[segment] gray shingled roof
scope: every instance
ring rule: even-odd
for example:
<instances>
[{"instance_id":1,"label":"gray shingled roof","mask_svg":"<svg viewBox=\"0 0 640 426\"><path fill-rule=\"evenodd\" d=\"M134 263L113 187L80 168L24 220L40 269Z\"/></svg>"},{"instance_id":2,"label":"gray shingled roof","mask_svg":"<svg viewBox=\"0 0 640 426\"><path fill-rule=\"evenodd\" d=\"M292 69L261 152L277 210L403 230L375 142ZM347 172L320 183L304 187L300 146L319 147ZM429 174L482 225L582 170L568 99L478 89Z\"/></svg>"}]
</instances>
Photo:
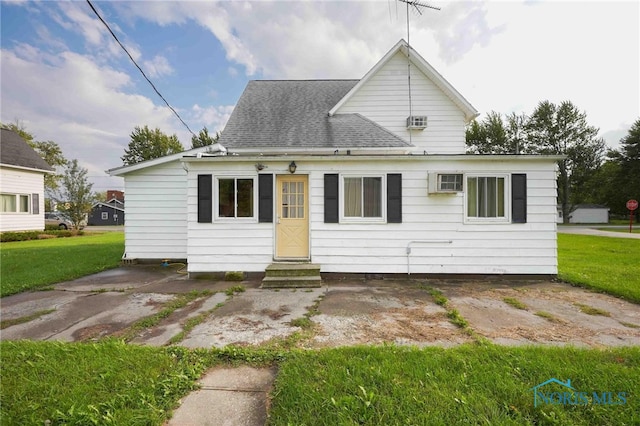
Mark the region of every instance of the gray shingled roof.
<instances>
[{"instance_id":1,"label":"gray shingled roof","mask_svg":"<svg viewBox=\"0 0 640 426\"><path fill-rule=\"evenodd\" d=\"M10 165L46 171L51 171L54 169L46 163L28 144L19 134L14 131L8 129L2 128L0 139L0 163L6 165Z\"/></svg>"},{"instance_id":2,"label":"gray shingled roof","mask_svg":"<svg viewBox=\"0 0 640 426\"><path fill-rule=\"evenodd\" d=\"M285 81L250 81L238 102L218 142L229 149L250 148L346 148L373 147L407 147L412 146L394 134L359 114L339 114L329 117L328 112L359 80L311 80Z\"/></svg>"}]
</instances>

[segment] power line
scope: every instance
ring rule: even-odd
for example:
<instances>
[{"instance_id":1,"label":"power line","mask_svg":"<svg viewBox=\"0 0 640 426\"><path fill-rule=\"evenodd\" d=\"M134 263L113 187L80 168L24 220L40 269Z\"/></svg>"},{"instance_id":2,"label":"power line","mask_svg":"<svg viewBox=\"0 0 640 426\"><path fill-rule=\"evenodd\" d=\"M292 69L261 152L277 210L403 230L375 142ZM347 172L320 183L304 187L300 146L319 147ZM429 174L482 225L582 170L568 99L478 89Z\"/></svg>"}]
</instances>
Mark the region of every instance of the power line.
<instances>
[{"instance_id":1,"label":"power line","mask_svg":"<svg viewBox=\"0 0 640 426\"><path fill-rule=\"evenodd\" d=\"M86 0L93 12L104 25L115 40L124 51L132 62L137 68L153 89L186 128L193 136L197 136L194 133L176 111L168 102L155 86L151 80L147 76L131 55L124 45L123 45L104 19L100 15L93 5L90 0Z\"/></svg>"}]
</instances>

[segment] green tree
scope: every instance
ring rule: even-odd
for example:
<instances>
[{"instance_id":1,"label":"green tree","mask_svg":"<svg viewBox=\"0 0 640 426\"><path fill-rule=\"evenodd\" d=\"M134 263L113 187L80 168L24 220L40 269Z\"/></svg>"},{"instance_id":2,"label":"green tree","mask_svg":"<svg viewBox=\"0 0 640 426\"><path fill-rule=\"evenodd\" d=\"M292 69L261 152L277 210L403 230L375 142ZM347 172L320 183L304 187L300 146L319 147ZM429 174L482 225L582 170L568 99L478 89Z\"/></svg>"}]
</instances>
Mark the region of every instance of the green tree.
<instances>
[{"instance_id":1,"label":"green tree","mask_svg":"<svg viewBox=\"0 0 640 426\"><path fill-rule=\"evenodd\" d=\"M609 162L615 164L615 173L611 185L606 192L606 197L609 201L608 205L612 212L625 215L629 213L626 207L626 201L630 199L640 200L640 117L634 123L629 130L628 134L620 140L621 144L619 150L612 150L608 152ZM636 213L640 221L640 214Z\"/></svg>"},{"instance_id":2,"label":"green tree","mask_svg":"<svg viewBox=\"0 0 640 426\"><path fill-rule=\"evenodd\" d=\"M60 186L54 197L57 204L57 209L65 214L73 224L77 230L90 212L95 199L91 190L93 184L88 182L87 175L87 169L80 167L77 160L67 161L67 166L61 179Z\"/></svg>"},{"instance_id":3,"label":"green tree","mask_svg":"<svg viewBox=\"0 0 640 426\"><path fill-rule=\"evenodd\" d=\"M184 151L184 148L178 139L176 135L169 136L164 133L158 128L151 130L146 125L142 128L136 126L134 130L130 135L131 139L127 149L125 149L125 155L121 157L124 165L130 165L149 160Z\"/></svg>"},{"instance_id":4,"label":"green tree","mask_svg":"<svg viewBox=\"0 0 640 426\"><path fill-rule=\"evenodd\" d=\"M480 122L474 120L467 129L466 134L467 152L477 154L518 154L525 148L524 127L526 120L526 116L513 113L506 117L506 122L501 113L492 111Z\"/></svg>"},{"instance_id":5,"label":"green tree","mask_svg":"<svg viewBox=\"0 0 640 426\"><path fill-rule=\"evenodd\" d=\"M191 141L191 149L195 148L207 146L214 144L218 141L220 135L217 131L216 134L212 136L209 134L208 130L205 126L197 135L193 135Z\"/></svg>"},{"instance_id":6,"label":"green tree","mask_svg":"<svg viewBox=\"0 0 640 426\"><path fill-rule=\"evenodd\" d=\"M605 150L605 143L601 138L597 138L598 129L587 124L586 115L570 102L566 101L556 105L548 101L544 101L539 103L525 126L528 146L532 153L552 155L565 155L565 159L559 161L558 198L562 208L564 222L568 223L572 202L584 198L579 193L580 187L585 181L586 177L595 172L601 164Z\"/></svg>"}]
</instances>

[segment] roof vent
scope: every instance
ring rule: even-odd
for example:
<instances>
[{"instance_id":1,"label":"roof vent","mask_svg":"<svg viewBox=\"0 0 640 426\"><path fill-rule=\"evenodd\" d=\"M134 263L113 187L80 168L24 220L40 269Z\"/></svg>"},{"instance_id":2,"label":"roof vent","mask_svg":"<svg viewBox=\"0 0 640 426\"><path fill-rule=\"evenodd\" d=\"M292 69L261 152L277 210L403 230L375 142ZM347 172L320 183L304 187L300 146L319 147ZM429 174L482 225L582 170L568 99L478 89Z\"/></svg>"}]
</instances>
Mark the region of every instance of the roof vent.
<instances>
[{"instance_id":1,"label":"roof vent","mask_svg":"<svg viewBox=\"0 0 640 426\"><path fill-rule=\"evenodd\" d=\"M415 129L422 130L426 128L427 126L427 116L411 116L407 117L407 129Z\"/></svg>"}]
</instances>

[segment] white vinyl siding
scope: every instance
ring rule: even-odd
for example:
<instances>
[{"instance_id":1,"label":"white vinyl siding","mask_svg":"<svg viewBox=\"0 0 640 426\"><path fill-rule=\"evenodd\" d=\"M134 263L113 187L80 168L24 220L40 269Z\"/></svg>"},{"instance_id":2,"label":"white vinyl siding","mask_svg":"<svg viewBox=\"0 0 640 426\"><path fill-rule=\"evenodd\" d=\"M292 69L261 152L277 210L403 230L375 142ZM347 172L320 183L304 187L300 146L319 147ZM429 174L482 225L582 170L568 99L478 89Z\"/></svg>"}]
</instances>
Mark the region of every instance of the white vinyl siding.
<instances>
[{"instance_id":1,"label":"white vinyl siding","mask_svg":"<svg viewBox=\"0 0 640 426\"><path fill-rule=\"evenodd\" d=\"M339 109L336 113L359 113L397 135L407 142L411 141L416 146L415 151L420 153L437 154L462 154L466 151L465 136L465 123L464 114L450 98L415 66L411 66L411 86L412 116L427 116L427 127L423 130L407 130L407 119L409 115L409 94L407 74L407 58L399 51L374 75Z\"/></svg>"},{"instance_id":2,"label":"white vinyl siding","mask_svg":"<svg viewBox=\"0 0 640 426\"><path fill-rule=\"evenodd\" d=\"M186 173L179 160L128 174L125 179L126 209L125 236L125 257L133 259L187 259L187 220Z\"/></svg>"},{"instance_id":3,"label":"white vinyl siding","mask_svg":"<svg viewBox=\"0 0 640 426\"><path fill-rule=\"evenodd\" d=\"M44 230L44 224L44 173L11 168L7 167L0 167L0 192L2 193L0 211L0 232L30 230ZM32 195L37 194L37 199ZM37 206L32 205L35 201Z\"/></svg>"},{"instance_id":4,"label":"white vinyl siding","mask_svg":"<svg viewBox=\"0 0 640 426\"><path fill-rule=\"evenodd\" d=\"M430 159L347 161L316 161L308 157L296 161L299 165L297 173L309 174L311 261L321 265L321 272L370 273L538 274L557 274L555 217L556 211L555 164L551 161L464 161ZM217 160L189 164L188 203L189 231L188 272L217 272L233 270L260 272L273 261L274 245L274 223L237 222L197 223L197 175L202 173L247 175L254 167L254 162L225 162ZM324 174L342 172L341 176L381 176L402 171L402 223L324 223ZM466 221L465 192L431 196L428 191L428 176L429 172L458 173L462 170L472 176L504 176L508 182L512 170L527 174L527 223L473 223ZM269 170L275 173L286 173L287 162L268 162ZM511 195L507 189L506 200ZM408 246L412 252L407 256Z\"/></svg>"}]
</instances>

